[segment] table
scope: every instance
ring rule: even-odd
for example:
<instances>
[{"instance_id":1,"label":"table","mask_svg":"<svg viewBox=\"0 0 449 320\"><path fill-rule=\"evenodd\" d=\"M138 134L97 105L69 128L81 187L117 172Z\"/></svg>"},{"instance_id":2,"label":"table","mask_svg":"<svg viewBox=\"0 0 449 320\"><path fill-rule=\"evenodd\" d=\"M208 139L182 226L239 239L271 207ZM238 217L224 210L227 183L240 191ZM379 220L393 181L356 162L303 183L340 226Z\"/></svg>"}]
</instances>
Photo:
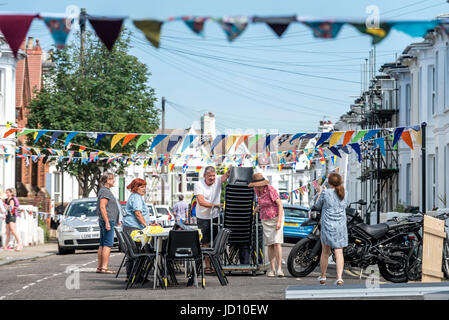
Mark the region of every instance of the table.
<instances>
[{"instance_id":1,"label":"table","mask_svg":"<svg viewBox=\"0 0 449 320\"><path fill-rule=\"evenodd\" d=\"M155 264L154 269L155 267L153 278L154 276L154 281L153 288L156 288L156 282L158 274L158 266L161 258L160 253L162 249L162 240L169 238L169 233L172 229L172 227L166 228L162 228L159 226L149 226L140 231L135 233L131 235L134 241L141 242L143 248L146 243L150 243L151 239L153 238L155 239L156 255ZM194 228L192 226L191 230L197 230L200 235L200 239L202 238L202 234L200 229Z\"/></svg>"},{"instance_id":2,"label":"table","mask_svg":"<svg viewBox=\"0 0 449 320\"><path fill-rule=\"evenodd\" d=\"M158 265L161 258L160 254L162 247L162 240L168 238L169 232L173 228L158 228L161 232L154 232L154 229L152 229L152 225L142 230L143 234L136 234L133 238L134 240L142 243L142 247L147 243L151 242L151 238L155 239L156 254L154 270L154 281L153 288L156 288L156 283L158 272Z\"/></svg>"}]
</instances>

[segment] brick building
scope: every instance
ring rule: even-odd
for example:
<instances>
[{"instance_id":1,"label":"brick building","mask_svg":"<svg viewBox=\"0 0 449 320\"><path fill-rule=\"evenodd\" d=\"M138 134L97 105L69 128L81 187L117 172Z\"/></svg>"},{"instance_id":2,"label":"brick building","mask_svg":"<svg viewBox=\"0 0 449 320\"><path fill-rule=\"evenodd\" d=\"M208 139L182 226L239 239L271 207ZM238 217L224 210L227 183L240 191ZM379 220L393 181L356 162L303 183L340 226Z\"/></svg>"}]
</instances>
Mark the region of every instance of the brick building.
<instances>
[{"instance_id":1,"label":"brick building","mask_svg":"<svg viewBox=\"0 0 449 320\"><path fill-rule=\"evenodd\" d=\"M16 76L16 122L19 127L27 127L28 111L27 107L36 94L35 90L41 90L43 79L43 52L39 44L39 40L29 37L22 45L21 49L26 53L26 58L21 60L17 63ZM46 175L49 170L49 165L43 163L41 158L36 163L30 160L28 165L24 159L16 158L16 185L19 201L23 204L28 204L36 206L42 211L48 212L50 209L50 196L46 189ZM18 137L17 145L31 145L26 136Z\"/></svg>"}]
</instances>

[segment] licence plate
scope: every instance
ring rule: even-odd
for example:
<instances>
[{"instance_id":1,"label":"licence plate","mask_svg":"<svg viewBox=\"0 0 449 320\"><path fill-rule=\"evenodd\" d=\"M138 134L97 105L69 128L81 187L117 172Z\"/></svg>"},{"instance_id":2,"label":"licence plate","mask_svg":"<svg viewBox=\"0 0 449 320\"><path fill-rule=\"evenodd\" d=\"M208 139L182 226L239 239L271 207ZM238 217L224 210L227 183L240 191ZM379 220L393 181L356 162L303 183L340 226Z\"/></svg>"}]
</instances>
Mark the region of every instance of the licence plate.
<instances>
[{"instance_id":1,"label":"licence plate","mask_svg":"<svg viewBox=\"0 0 449 320\"><path fill-rule=\"evenodd\" d=\"M98 233L85 233L87 234L82 234L81 237L83 239L89 239L100 238L100 234Z\"/></svg>"},{"instance_id":2,"label":"licence plate","mask_svg":"<svg viewBox=\"0 0 449 320\"><path fill-rule=\"evenodd\" d=\"M297 227L299 224L300 223L291 223L285 222L284 225L287 226Z\"/></svg>"}]
</instances>

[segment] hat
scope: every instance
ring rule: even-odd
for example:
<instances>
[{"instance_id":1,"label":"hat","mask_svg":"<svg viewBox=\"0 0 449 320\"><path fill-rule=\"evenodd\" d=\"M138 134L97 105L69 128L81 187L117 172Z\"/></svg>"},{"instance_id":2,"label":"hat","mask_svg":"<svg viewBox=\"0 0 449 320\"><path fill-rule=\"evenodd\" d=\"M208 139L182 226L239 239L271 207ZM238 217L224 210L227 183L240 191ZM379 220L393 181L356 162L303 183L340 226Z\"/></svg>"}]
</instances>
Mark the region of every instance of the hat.
<instances>
[{"instance_id":1,"label":"hat","mask_svg":"<svg viewBox=\"0 0 449 320\"><path fill-rule=\"evenodd\" d=\"M269 184L269 181L265 179L261 173L254 173L252 177L252 182L247 186L252 187L265 186Z\"/></svg>"}]
</instances>

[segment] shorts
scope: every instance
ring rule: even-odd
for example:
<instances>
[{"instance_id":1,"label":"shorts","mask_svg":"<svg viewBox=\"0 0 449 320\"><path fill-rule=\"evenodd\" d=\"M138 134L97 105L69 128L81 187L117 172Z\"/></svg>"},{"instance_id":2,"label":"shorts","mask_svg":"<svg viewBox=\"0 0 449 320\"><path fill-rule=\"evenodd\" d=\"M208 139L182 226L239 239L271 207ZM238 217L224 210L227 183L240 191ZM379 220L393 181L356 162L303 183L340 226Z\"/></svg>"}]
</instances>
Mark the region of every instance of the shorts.
<instances>
[{"instance_id":1,"label":"shorts","mask_svg":"<svg viewBox=\"0 0 449 320\"><path fill-rule=\"evenodd\" d=\"M17 216L15 214L7 213L5 221L6 224L8 224L12 222L12 223L16 223Z\"/></svg>"},{"instance_id":2,"label":"shorts","mask_svg":"<svg viewBox=\"0 0 449 320\"><path fill-rule=\"evenodd\" d=\"M114 230L115 222L109 222L111 228L110 231L106 230L106 225L104 221L100 219L99 218L100 234L100 247L113 247L114 243Z\"/></svg>"},{"instance_id":3,"label":"shorts","mask_svg":"<svg viewBox=\"0 0 449 320\"><path fill-rule=\"evenodd\" d=\"M209 219L205 219L197 218L197 225L200 230L201 230L202 236L201 244L209 244L211 241L211 220ZM213 230L213 236L215 240L215 238L218 232L218 217L217 217L213 219L213 225L214 223Z\"/></svg>"}]
</instances>

